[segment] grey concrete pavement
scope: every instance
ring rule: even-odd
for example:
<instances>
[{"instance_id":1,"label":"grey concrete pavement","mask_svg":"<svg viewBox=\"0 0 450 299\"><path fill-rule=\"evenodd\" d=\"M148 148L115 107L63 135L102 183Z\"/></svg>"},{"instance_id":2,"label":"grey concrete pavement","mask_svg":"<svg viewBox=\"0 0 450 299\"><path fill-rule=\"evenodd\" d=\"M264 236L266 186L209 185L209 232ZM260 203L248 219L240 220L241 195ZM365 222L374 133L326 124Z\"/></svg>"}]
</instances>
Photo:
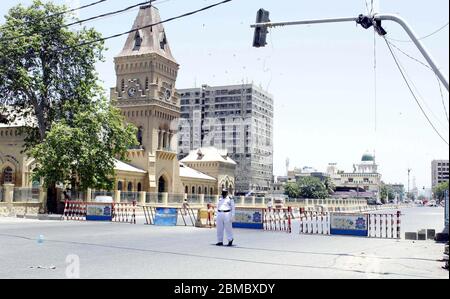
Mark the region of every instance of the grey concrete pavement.
<instances>
[{"instance_id":1,"label":"grey concrete pavement","mask_svg":"<svg viewBox=\"0 0 450 299\"><path fill-rule=\"evenodd\" d=\"M37 221L0 218L0 278L66 278L67 255L79 256L81 278L216 278L269 279L274 278L436 278L449 279L448 271L442 269L441 259L444 247L431 241L418 242L330 236L308 236L304 235L245 230L236 230L237 248L218 248L212 245L215 241L215 231L211 229L201 229L189 227L160 227L110 223ZM403 226L438 229L443 215L443 209L416 208L404 210ZM38 244L39 234L44 236L44 243ZM37 269L37 265L47 269ZM57 269L48 269L53 265Z\"/></svg>"}]
</instances>

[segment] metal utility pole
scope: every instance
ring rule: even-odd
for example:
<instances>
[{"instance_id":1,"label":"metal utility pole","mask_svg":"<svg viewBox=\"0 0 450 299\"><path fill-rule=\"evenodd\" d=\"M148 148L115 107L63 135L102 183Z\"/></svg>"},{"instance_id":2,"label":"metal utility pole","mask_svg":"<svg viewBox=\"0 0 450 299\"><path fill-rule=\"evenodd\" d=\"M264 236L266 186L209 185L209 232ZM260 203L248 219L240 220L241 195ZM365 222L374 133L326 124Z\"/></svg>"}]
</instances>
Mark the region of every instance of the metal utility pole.
<instances>
[{"instance_id":1,"label":"metal utility pole","mask_svg":"<svg viewBox=\"0 0 450 299\"><path fill-rule=\"evenodd\" d=\"M449 92L449 84L448 80L435 62L433 58L407 21L398 15L392 14L385 14L375 13L379 9L374 7L375 12L370 15L361 15L357 17L329 18L330 19L316 19L288 22L280 22L276 23L268 21L269 19L269 13L264 10L259 10L257 18L257 23L250 26L255 29L254 47L263 47L267 44L266 39L267 29L271 28L287 26L335 23L355 22L366 29L373 27L378 34L382 36L387 35L387 32L383 29L382 24L383 21L392 21L397 23L404 29L440 80L447 90Z\"/></svg>"},{"instance_id":2,"label":"metal utility pole","mask_svg":"<svg viewBox=\"0 0 450 299\"><path fill-rule=\"evenodd\" d=\"M409 200L410 194L410 176L412 169L408 169L408 191L407 196Z\"/></svg>"}]
</instances>

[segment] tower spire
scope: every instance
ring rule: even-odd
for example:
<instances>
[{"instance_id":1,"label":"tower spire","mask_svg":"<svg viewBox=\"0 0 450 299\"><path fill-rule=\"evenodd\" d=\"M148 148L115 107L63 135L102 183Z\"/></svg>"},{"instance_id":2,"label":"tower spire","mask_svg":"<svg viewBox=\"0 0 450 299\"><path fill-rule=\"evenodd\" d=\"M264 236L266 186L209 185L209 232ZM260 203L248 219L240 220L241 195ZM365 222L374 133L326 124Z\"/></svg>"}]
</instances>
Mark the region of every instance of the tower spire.
<instances>
[{"instance_id":1,"label":"tower spire","mask_svg":"<svg viewBox=\"0 0 450 299\"><path fill-rule=\"evenodd\" d=\"M152 1L147 5L141 6L138 15L135 20L132 28L133 30L140 29L130 33L127 38L126 42L121 52L117 57L132 56L138 56L155 53L171 61L176 63L176 61L172 54L165 31L163 24L158 24L162 21L158 10L154 5L153 7ZM152 24L156 24L158 25L142 28Z\"/></svg>"}]
</instances>

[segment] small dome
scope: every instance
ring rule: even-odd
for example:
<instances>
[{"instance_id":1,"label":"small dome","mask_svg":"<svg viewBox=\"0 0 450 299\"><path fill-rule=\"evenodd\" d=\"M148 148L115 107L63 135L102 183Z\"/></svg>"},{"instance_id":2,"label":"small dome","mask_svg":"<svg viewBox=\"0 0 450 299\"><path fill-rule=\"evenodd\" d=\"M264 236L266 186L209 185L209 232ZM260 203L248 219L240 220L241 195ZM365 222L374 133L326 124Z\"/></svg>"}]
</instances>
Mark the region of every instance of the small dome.
<instances>
[{"instance_id":1,"label":"small dome","mask_svg":"<svg viewBox=\"0 0 450 299\"><path fill-rule=\"evenodd\" d=\"M365 153L362 157L362 162L374 162L375 160L375 159L374 155L369 153Z\"/></svg>"}]
</instances>

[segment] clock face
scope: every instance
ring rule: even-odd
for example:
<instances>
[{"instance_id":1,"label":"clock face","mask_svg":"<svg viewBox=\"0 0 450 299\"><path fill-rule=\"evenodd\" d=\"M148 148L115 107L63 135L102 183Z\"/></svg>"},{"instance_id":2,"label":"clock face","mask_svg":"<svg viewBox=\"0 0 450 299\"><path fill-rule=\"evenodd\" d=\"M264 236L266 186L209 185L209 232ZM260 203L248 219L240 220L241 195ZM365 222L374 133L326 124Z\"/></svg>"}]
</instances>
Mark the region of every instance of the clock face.
<instances>
[{"instance_id":1,"label":"clock face","mask_svg":"<svg viewBox=\"0 0 450 299\"><path fill-rule=\"evenodd\" d=\"M170 90L166 90L165 93L165 98L168 102L169 101L172 95L171 91Z\"/></svg>"},{"instance_id":2,"label":"clock face","mask_svg":"<svg viewBox=\"0 0 450 299\"><path fill-rule=\"evenodd\" d=\"M128 95L131 97L135 97L137 92L136 88L132 87L128 89Z\"/></svg>"}]
</instances>

